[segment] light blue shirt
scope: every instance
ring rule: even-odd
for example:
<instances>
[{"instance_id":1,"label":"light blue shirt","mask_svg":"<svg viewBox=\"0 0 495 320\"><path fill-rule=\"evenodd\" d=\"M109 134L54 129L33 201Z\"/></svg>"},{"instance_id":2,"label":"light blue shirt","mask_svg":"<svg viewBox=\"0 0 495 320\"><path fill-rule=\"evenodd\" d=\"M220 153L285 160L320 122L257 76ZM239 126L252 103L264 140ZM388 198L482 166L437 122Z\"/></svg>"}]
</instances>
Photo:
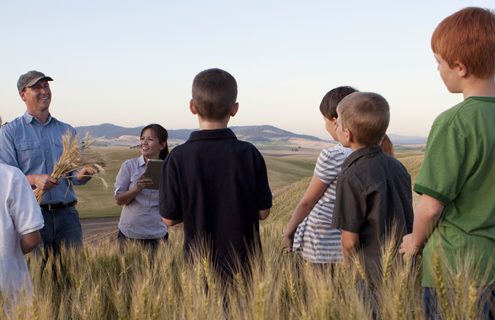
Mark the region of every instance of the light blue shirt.
<instances>
[{"instance_id":1,"label":"light blue shirt","mask_svg":"<svg viewBox=\"0 0 495 320\"><path fill-rule=\"evenodd\" d=\"M19 168L25 175L38 174L51 174L54 166L61 156L63 151L62 138L65 133L69 130L73 136L77 133L73 127L50 116L44 124L39 123L35 118L26 112L23 116L17 118L3 126L0 130L0 162ZM59 185L44 193L41 204L59 203L67 203L77 200L76 195L71 184L80 184L78 180L73 177L69 179L65 178L59 179Z\"/></svg>"},{"instance_id":2,"label":"light blue shirt","mask_svg":"<svg viewBox=\"0 0 495 320\"><path fill-rule=\"evenodd\" d=\"M152 189L143 189L141 192L137 193L133 200L128 204L123 206L119 223L119 229L126 237L134 239L159 239L164 237L167 233L167 228L161 218L159 211L159 191ZM136 181L145 173L146 165L143 155L139 157L127 160L123 163L117 175L115 185L115 195L127 191L132 187L136 185Z\"/></svg>"}]
</instances>

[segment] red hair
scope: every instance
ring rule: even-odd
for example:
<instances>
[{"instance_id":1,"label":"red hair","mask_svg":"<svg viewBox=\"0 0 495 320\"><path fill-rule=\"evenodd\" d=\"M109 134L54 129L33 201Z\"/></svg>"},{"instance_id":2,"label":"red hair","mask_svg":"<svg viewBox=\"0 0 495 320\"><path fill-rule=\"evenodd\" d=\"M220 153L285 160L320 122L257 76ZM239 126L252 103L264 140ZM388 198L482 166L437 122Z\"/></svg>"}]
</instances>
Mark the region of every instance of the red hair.
<instances>
[{"instance_id":1,"label":"red hair","mask_svg":"<svg viewBox=\"0 0 495 320\"><path fill-rule=\"evenodd\" d=\"M474 7L467 7L445 18L436 28L432 35L431 42L431 46L434 53L439 54L452 68L456 61L460 62L466 65L468 73L480 78L489 78L495 74L495 15L492 10Z\"/></svg>"}]
</instances>

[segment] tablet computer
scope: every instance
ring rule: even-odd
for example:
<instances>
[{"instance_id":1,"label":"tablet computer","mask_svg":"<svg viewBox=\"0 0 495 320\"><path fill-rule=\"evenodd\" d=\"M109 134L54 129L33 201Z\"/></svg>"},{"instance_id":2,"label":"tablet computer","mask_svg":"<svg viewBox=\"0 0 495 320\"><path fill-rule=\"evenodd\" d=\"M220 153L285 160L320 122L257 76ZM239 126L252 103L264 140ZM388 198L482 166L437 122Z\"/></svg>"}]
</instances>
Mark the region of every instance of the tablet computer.
<instances>
[{"instance_id":1,"label":"tablet computer","mask_svg":"<svg viewBox=\"0 0 495 320\"><path fill-rule=\"evenodd\" d=\"M159 188L159 184L161 173L161 169L163 162L163 160L155 159L149 159L147 162L145 171L143 175L145 177L153 180L153 185L145 187L145 188L150 189L154 189L158 190Z\"/></svg>"}]
</instances>

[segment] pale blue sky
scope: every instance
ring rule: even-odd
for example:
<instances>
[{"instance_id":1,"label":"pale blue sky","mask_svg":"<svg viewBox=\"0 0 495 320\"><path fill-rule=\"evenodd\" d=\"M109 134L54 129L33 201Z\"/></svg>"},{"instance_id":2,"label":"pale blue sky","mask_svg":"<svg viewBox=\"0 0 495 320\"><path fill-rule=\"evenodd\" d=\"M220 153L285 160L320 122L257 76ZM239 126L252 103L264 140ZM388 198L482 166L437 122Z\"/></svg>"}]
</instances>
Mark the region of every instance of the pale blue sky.
<instances>
[{"instance_id":1,"label":"pale blue sky","mask_svg":"<svg viewBox=\"0 0 495 320\"><path fill-rule=\"evenodd\" d=\"M23 113L25 108L16 91L16 82L20 74L32 69L40 70L53 77L51 111L54 116L75 126L98 124L108 122L128 127L157 122L170 129L197 128L197 120L189 113L188 104L192 79L199 71L212 67L219 67L231 72L238 81L240 110L230 125L271 124L287 130L327 137L318 107L322 97L331 88L341 85L351 85L363 91L374 91L383 95L391 105L391 122L388 132L406 135L427 135L432 122L440 112L461 100L462 96L449 94L441 82L430 47L430 36L436 25L446 16L466 6L495 7L493 1L381 1L179 1L47 1L9 1L2 4L0 19L2 74L0 78L0 114L5 122Z\"/></svg>"}]
</instances>

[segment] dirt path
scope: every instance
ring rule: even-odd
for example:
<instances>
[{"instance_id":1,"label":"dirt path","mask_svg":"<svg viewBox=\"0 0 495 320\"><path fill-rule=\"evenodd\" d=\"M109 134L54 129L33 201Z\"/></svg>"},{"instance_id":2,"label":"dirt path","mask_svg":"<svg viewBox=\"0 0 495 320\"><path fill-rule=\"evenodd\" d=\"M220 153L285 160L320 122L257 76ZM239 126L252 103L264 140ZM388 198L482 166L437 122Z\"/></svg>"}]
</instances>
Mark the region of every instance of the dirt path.
<instances>
[{"instance_id":1,"label":"dirt path","mask_svg":"<svg viewBox=\"0 0 495 320\"><path fill-rule=\"evenodd\" d=\"M118 225L119 217L112 217L110 218L99 218L81 219L81 223L83 231L83 239L84 243L93 243L109 239L115 239L118 232Z\"/></svg>"}]
</instances>

